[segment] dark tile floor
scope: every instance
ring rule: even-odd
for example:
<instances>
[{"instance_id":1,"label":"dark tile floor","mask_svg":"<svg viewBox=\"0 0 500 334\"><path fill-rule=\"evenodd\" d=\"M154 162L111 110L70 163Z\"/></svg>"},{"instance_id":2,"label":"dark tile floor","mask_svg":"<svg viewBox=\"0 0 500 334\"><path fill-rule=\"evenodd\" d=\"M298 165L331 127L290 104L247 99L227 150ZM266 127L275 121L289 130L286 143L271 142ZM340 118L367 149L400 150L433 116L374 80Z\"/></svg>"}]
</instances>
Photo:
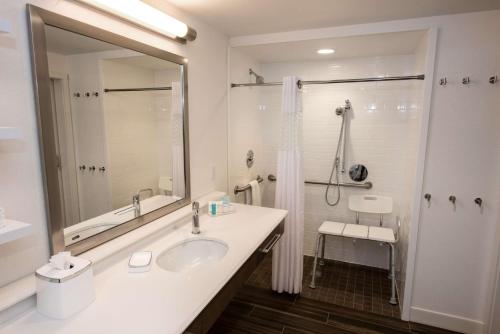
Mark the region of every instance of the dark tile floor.
<instances>
[{"instance_id":1,"label":"dark tile floor","mask_svg":"<svg viewBox=\"0 0 500 334\"><path fill-rule=\"evenodd\" d=\"M303 287L301 296L310 299L345 307L400 319L400 310L398 305L393 305L389 304L390 292L390 281L387 277L388 273L386 270L341 262L333 261L326 261L325 265L321 267L321 277L317 277L316 282L316 289L310 289L309 284L311 281L313 258L305 255L304 260L304 274ZM271 289L271 274L272 256L267 256L248 280L246 285L267 289Z\"/></svg>"},{"instance_id":2,"label":"dark tile floor","mask_svg":"<svg viewBox=\"0 0 500 334\"><path fill-rule=\"evenodd\" d=\"M209 334L316 334L324 333L339 334L400 334L404 333L427 334L451 334L452 332L426 326L405 322L394 318L314 300L297 295L281 294L275 293L266 288L261 288L246 284L241 289L210 330Z\"/></svg>"}]
</instances>

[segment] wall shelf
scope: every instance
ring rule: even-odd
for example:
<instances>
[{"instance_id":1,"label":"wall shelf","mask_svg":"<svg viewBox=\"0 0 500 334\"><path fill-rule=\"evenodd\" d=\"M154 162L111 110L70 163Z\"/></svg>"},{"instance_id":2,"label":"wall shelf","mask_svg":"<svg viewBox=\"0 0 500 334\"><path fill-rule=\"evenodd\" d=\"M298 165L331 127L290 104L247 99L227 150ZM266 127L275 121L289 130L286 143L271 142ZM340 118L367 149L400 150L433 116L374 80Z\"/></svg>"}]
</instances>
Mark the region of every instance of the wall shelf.
<instances>
[{"instance_id":1,"label":"wall shelf","mask_svg":"<svg viewBox=\"0 0 500 334\"><path fill-rule=\"evenodd\" d=\"M32 233L32 225L25 223L9 219L5 219L4 226L0 226L0 244L2 244L15 240L25 237Z\"/></svg>"},{"instance_id":2,"label":"wall shelf","mask_svg":"<svg viewBox=\"0 0 500 334\"><path fill-rule=\"evenodd\" d=\"M10 33L12 29L10 24L11 23L6 20L2 19L0 19L0 33Z\"/></svg>"},{"instance_id":3,"label":"wall shelf","mask_svg":"<svg viewBox=\"0 0 500 334\"><path fill-rule=\"evenodd\" d=\"M21 132L19 128L13 127L0 127L0 140L17 139L21 138Z\"/></svg>"}]
</instances>

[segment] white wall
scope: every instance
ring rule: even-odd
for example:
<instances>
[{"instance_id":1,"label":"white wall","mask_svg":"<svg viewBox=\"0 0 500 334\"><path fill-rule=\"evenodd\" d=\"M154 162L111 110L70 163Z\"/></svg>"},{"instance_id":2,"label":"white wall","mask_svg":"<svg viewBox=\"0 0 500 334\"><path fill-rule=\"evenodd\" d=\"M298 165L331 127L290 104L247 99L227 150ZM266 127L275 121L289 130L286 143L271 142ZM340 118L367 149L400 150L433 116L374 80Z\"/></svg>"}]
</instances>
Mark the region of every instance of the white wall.
<instances>
[{"instance_id":1,"label":"white wall","mask_svg":"<svg viewBox=\"0 0 500 334\"><path fill-rule=\"evenodd\" d=\"M30 237L0 246L0 287L32 272L47 260L49 253L37 132L37 124L33 91L25 5L26 1L9 0L1 2L0 17L12 23L13 33L0 35L0 71L2 75L0 82L0 126L16 126L22 128L23 140L13 142L0 142L0 204L6 209L8 217L34 224L34 234ZM175 8L169 6L165 1L151 0L174 16L197 29L198 37L196 41L181 45L167 40L158 35L146 31L71 1L51 0L32 0L31 3L93 25L186 57L189 61L189 105L192 196L196 197L215 189L226 189L226 74L227 38L204 23L186 15ZM216 170L212 179L212 171L209 165L215 166Z\"/></svg>"},{"instance_id":2,"label":"white wall","mask_svg":"<svg viewBox=\"0 0 500 334\"><path fill-rule=\"evenodd\" d=\"M498 249L495 244L495 234L498 222L498 182L500 166L495 163L499 143L497 134L500 124L498 116L500 101L500 85L490 85L487 77L500 72L500 40L497 33L500 29L500 11L443 17L439 21L439 39L436 62L436 78L447 76L449 84L442 88L435 80L434 87L423 192L432 193L432 203L430 208L423 202L421 210L421 217L416 259L411 318L465 332L477 332L483 330L483 325L487 320L493 273L491 264ZM482 197L485 202L483 214L473 202L475 197ZM451 194L457 196L457 208L454 212L448 198ZM468 87L460 83L463 76L470 76L472 81Z\"/></svg>"},{"instance_id":3,"label":"white wall","mask_svg":"<svg viewBox=\"0 0 500 334\"><path fill-rule=\"evenodd\" d=\"M67 56L69 67L69 79L71 106L74 126L75 152L77 166L85 165L86 169L82 171L78 170L77 174L78 180L78 191L80 207L80 220L86 220L103 214L112 210L109 181L109 173L98 172L98 168L109 166L109 160L107 152L107 141L103 103L101 70L99 64L102 53L92 53ZM87 92L91 94L95 92L100 92L99 98L94 96L86 97ZM90 171L89 166L96 166L96 171ZM72 96L76 91L82 95L78 97Z\"/></svg>"}]
</instances>

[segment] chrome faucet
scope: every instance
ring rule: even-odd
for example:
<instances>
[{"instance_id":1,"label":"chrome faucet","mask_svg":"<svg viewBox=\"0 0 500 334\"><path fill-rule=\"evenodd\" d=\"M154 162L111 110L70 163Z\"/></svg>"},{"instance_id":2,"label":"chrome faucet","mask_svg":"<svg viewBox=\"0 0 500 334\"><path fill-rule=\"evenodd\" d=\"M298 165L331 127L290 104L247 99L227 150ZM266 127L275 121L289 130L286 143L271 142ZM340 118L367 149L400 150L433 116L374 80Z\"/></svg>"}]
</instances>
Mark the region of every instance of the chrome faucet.
<instances>
[{"instance_id":1,"label":"chrome faucet","mask_svg":"<svg viewBox=\"0 0 500 334\"><path fill-rule=\"evenodd\" d=\"M134 209L134 213L135 217L139 217L141 215L140 198L140 194L147 191L151 193L149 194L153 197L154 193L153 189L149 188L144 188L146 189L141 189L137 191L137 193L133 196L132 203Z\"/></svg>"},{"instance_id":2,"label":"chrome faucet","mask_svg":"<svg viewBox=\"0 0 500 334\"><path fill-rule=\"evenodd\" d=\"M200 234L199 215L199 202L194 201L192 205L192 234Z\"/></svg>"}]
</instances>

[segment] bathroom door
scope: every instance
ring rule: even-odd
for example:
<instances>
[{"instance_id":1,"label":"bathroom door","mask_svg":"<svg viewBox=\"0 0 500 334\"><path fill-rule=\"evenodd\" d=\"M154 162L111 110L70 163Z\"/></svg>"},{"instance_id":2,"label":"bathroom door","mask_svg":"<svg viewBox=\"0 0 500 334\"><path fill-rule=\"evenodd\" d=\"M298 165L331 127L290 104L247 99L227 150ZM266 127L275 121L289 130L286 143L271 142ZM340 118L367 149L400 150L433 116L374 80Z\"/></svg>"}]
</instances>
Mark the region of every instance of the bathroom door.
<instances>
[{"instance_id":1,"label":"bathroom door","mask_svg":"<svg viewBox=\"0 0 500 334\"><path fill-rule=\"evenodd\" d=\"M61 78L51 78L51 85L50 85L52 101L52 108L55 133L57 145L56 150L58 158L58 171L61 197L63 201L62 206L64 213L66 227L77 223L81 220L79 206L77 176L73 124L69 100L67 85L67 79Z\"/></svg>"}]
</instances>

